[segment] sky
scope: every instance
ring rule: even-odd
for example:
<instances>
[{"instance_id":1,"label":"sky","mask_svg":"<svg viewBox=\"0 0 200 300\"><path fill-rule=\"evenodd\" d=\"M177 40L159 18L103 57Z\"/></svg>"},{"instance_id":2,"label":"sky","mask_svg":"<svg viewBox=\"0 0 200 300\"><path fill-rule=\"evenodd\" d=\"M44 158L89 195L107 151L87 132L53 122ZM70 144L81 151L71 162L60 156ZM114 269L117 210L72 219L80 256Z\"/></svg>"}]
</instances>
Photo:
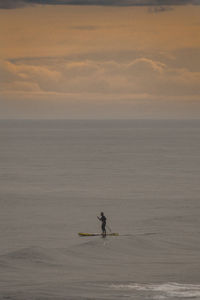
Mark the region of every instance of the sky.
<instances>
[{"instance_id":1,"label":"sky","mask_svg":"<svg viewBox=\"0 0 200 300\"><path fill-rule=\"evenodd\" d=\"M66 119L83 119L120 118L124 119L139 118L174 119L189 118L196 119L200 117L200 0L45 0L0 0L0 119L35 119L41 118Z\"/></svg>"}]
</instances>

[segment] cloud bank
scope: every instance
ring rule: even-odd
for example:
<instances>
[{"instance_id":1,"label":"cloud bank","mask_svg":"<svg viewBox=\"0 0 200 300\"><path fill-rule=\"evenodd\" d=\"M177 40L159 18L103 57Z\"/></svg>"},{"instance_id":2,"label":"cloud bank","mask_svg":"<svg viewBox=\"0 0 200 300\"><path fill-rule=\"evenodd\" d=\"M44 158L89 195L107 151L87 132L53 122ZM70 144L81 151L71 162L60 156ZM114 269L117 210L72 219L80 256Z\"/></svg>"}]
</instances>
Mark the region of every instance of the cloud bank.
<instances>
[{"instance_id":1,"label":"cloud bank","mask_svg":"<svg viewBox=\"0 0 200 300\"><path fill-rule=\"evenodd\" d=\"M199 118L200 104L200 92L199 88L200 78L200 70L191 70L186 67L180 66L170 66L166 61L153 59L143 56L124 62L113 60L78 60L58 59L50 61L40 58L38 64L34 64L30 61L22 60L18 61L0 60L0 118L116 118L149 118L154 117L179 118Z\"/></svg>"},{"instance_id":2,"label":"cloud bank","mask_svg":"<svg viewBox=\"0 0 200 300\"><path fill-rule=\"evenodd\" d=\"M134 100L134 95L141 95L145 94L151 97L158 97L162 95L169 96L175 96L196 95L200 96L199 90L200 72L196 71L191 71L186 68L180 67L169 67L163 62L144 57L140 57L125 63L114 61L92 61L92 60L57 62L55 66L46 64L41 62L39 66L23 63L14 63L7 61L0 61L0 73L4 74L0 80L0 91L8 92L11 91L15 92L17 91L35 93L33 92L65 94L79 94L81 100L83 93L92 94L101 94L103 98L108 95L132 95Z\"/></svg>"},{"instance_id":3,"label":"cloud bank","mask_svg":"<svg viewBox=\"0 0 200 300\"><path fill-rule=\"evenodd\" d=\"M186 5L188 4L191 5L200 5L200 0L0 0L0 9L10 9L19 8L28 5L40 4L43 5L88 5L109 6L156 6L160 7L165 6Z\"/></svg>"}]
</instances>

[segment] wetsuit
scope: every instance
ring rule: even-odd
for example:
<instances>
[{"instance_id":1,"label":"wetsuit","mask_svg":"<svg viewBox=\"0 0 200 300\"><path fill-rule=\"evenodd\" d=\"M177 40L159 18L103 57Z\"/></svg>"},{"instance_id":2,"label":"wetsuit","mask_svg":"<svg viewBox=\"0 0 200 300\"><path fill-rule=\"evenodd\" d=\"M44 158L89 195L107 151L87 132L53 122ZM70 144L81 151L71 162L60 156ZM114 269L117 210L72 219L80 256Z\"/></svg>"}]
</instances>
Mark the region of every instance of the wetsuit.
<instances>
[{"instance_id":1,"label":"wetsuit","mask_svg":"<svg viewBox=\"0 0 200 300\"><path fill-rule=\"evenodd\" d=\"M106 218L103 214L103 216L100 216L102 217L98 219L102 222L102 224L101 229L102 227L102 233L106 234L106 227L105 229L106 225Z\"/></svg>"}]
</instances>

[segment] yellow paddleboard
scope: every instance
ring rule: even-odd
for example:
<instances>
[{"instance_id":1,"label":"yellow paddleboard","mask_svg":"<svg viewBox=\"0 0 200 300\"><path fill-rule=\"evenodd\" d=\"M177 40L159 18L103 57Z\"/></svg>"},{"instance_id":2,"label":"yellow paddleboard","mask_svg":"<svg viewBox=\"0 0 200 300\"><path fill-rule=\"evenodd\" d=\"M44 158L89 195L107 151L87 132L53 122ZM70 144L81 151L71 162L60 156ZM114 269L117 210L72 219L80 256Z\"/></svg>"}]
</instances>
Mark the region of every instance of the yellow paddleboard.
<instances>
[{"instance_id":1,"label":"yellow paddleboard","mask_svg":"<svg viewBox=\"0 0 200 300\"><path fill-rule=\"evenodd\" d=\"M102 234L98 233L78 233L79 236L84 237L98 236L102 236ZM104 236L119 236L119 233L109 233Z\"/></svg>"}]
</instances>

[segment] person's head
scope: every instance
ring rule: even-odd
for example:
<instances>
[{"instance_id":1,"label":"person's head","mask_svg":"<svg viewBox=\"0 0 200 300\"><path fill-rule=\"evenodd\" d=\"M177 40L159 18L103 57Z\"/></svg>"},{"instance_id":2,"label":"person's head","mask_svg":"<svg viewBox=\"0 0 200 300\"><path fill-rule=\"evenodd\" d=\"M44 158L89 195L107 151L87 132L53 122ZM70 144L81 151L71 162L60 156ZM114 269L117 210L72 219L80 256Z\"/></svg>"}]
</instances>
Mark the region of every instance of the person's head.
<instances>
[{"instance_id":1,"label":"person's head","mask_svg":"<svg viewBox=\"0 0 200 300\"><path fill-rule=\"evenodd\" d=\"M101 212L101 216L104 216L104 214L105 213Z\"/></svg>"}]
</instances>

